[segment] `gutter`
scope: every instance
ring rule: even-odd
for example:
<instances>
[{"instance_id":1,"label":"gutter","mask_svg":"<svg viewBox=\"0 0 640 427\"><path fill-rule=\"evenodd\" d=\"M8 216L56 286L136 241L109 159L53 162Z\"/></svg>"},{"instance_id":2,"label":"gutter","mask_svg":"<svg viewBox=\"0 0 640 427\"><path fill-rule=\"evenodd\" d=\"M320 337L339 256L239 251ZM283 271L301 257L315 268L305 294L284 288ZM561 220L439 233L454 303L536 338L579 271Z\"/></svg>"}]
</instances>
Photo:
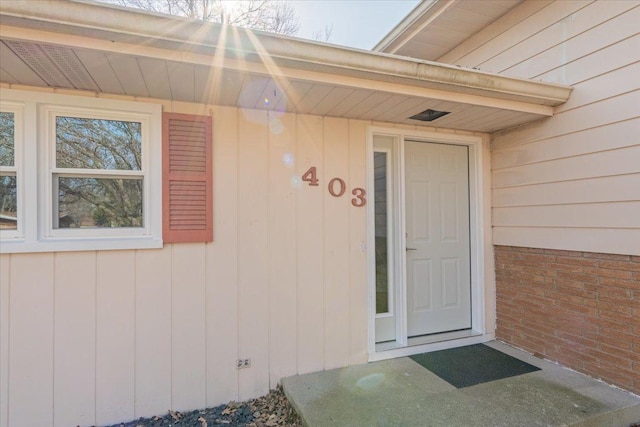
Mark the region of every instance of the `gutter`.
<instances>
[{"instance_id":1,"label":"gutter","mask_svg":"<svg viewBox=\"0 0 640 427\"><path fill-rule=\"evenodd\" d=\"M204 54L214 56L221 48L226 58L262 63L267 56L275 65L342 76L428 88L547 106L556 106L568 101L572 87L509 77L433 62L303 40L291 37L175 17L143 12L137 10L85 1L53 0L31 1L1 0L0 15L3 25L68 34L136 45L167 49L180 52ZM226 40L223 46L218 47L220 40Z\"/></svg>"}]
</instances>

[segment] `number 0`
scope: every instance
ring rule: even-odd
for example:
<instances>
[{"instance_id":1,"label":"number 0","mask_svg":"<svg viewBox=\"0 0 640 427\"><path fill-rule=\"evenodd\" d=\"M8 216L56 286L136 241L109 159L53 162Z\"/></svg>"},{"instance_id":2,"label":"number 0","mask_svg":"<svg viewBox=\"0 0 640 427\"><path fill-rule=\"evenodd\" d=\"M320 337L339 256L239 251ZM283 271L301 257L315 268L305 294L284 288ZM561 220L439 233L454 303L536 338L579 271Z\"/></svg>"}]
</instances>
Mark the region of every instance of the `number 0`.
<instances>
[{"instance_id":1,"label":"number 0","mask_svg":"<svg viewBox=\"0 0 640 427\"><path fill-rule=\"evenodd\" d=\"M339 197L341 196L345 193L346 187L345 181L339 178L334 178L329 182L328 186L328 190L331 195L335 197ZM340 186L339 190L337 193L335 190L335 185L333 185L337 182L338 182Z\"/></svg>"}]
</instances>

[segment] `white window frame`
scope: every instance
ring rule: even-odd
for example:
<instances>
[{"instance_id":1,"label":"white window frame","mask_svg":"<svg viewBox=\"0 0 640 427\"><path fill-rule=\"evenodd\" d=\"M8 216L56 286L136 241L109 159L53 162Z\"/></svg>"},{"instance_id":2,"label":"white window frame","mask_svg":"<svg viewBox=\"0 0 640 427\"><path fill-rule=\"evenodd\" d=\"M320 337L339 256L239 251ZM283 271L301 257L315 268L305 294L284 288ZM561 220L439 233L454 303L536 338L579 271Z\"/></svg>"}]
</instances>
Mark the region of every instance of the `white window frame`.
<instances>
[{"instance_id":1,"label":"white window frame","mask_svg":"<svg viewBox=\"0 0 640 427\"><path fill-rule=\"evenodd\" d=\"M19 189L23 180L23 175L24 168L22 165L23 139L23 129L24 125L23 114L24 107L21 103L9 102L2 99L0 102L0 111L5 112L9 112L14 114L14 166L0 166L0 172L3 172L2 176L7 175L12 175L16 177L17 186L17 190ZM0 239L13 239L22 237L24 229L24 214L23 195L20 191L17 191L16 197L16 206L17 228L13 230L8 229L0 230Z\"/></svg>"},{"instance_id":2,"label":"white window frame","mask_svg":"<svg viewBox=\"0 0 640 427\"><path fill-rule=\"evenodd\" d=\"M24 105L23 125L24 137L20 145L16 136L16 144L24 155L17 173L21 173L23 184L18 186L18 198L24 203L18 205L24 213L17 221L22 222L24 232L11 236L1 235L0 249L2 253L91 250L162 248L162 114L160 105L129 101L47 93L41 93L7 89L1 89L1 99ZM104 177L143 176L143 227L75 229L54 229L54 174L63 174L79 172L87 176ZM142 171L100 170L94 172L81 169L56 168L56 149L55 128L57 116L64 116L140 122L142 133Z\"/></svg>"}]
</instances>

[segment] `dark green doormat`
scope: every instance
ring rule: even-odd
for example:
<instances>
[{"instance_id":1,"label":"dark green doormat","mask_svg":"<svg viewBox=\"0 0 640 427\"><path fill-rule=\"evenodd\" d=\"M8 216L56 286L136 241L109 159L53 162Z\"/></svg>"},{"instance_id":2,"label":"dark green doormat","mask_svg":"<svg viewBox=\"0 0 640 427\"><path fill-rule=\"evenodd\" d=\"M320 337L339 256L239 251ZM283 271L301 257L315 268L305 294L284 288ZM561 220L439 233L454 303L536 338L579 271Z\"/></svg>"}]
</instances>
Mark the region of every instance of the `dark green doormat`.
<instances>
[{"instance_id":1,"label":"dark green doormat","mask_svg":"<svg viewBox=\"0 0 640 427\"><path fill-rule=\"evenodd\" d=\"M540 370L536 367L483 344L477 344L468 346L416 355L409 357L413 360L457 388L461 388L509 377L515 376Z\"/></svg>"}]
</instances>

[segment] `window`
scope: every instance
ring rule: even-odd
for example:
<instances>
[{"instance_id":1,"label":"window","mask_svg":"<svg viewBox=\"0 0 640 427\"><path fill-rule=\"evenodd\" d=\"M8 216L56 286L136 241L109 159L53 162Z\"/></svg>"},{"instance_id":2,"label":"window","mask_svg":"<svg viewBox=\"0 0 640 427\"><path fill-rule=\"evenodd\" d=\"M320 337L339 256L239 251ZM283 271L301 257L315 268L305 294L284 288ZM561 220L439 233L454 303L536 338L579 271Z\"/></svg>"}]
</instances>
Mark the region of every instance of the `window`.
<instances>
[{"instance_id":1,"label":"window","mask_svg":"<svg viewBox=\"0 0 640 427\"><path fill-rule=\"evenodd\" d=\"M9 99L16 104L3 103L0 116L0 224L3 252L115 249L162 247L161 107L157 105L115 100L3 90L2 99ZM19 152L32 154L20 159ZM19 106L25 108L23 118ZM24 138L19 132L24 126Z\"/></svg>"},{"instance_id":2,"label":"window","mask_svg":"<svg viewBox=\"0 0 640 427\"><path fill-rule=\"evenodd\" d=\"M50 177L51 199L51 235L56 236L70 235L74 231L61 231L65 229L84 229L83 235L94 234L139 234L144 232L144 206L145 168L143 164L142 140L148 124L144 116L117 114L88 110L62 109L46 106L44 110L50 121L48 140L51 153Z\"/></svg>"},{"instance_id":3,"label":"window","mask_svg":"<svg viewBox=\"0 0 640 427\"><path fill-rule=\"evenodd\" d=\"M21 199L18 195L18 165L20 161L20 145L21 135L22 111L20 105L3 102L0 106L0 237L19 237L22 230L22 223L17 216L23 214L19 206Z\"/></svg>"}]
</instances>

